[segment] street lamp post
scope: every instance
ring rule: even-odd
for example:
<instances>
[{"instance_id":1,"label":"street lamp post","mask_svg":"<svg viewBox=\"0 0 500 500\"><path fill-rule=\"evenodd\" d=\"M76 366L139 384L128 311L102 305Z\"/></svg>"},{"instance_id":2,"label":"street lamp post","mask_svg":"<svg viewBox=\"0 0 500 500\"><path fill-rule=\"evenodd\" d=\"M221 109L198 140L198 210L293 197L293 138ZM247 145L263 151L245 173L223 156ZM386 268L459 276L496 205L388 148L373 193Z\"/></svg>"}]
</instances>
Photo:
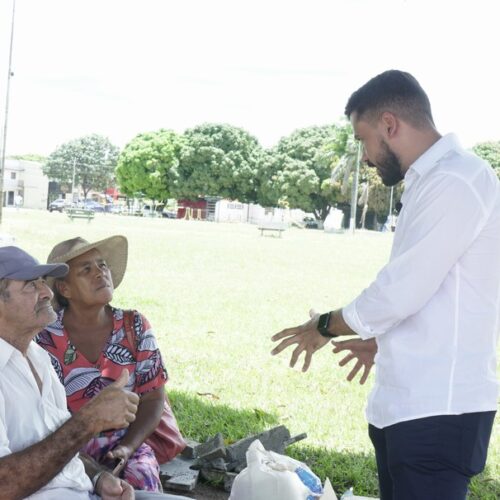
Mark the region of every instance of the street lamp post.
<instances>
[{"instance_id":1,"label":"street lamp post","mask_svg":"<svg viewBox=\"0 0 500 500\"><path fill-rule=\"evenodd\" d=\"M393 207L393 202L394 186L391 186L390 195L390 199L389 212L388 216L389 218L392 217Z\"/></svg>"},{"instance_id":2,"label":"street lamp post","mask_svg":"<svg viewBox=\"0 0 500 500\"><path fill-rule=\"evenodd\" d=\"M75 190L75 186L76 168L76 159L75 157L73 161L72 180L72 203L75 203L76 201Z\"/></svg>"},{"instance_id":3,"label":"street lamp post","mask_svg":"<svg viewBox=\"0 0 500 500\"><path fill-rule=\"evenodd\" d=\"M9 103L10 80L13 75L12 68L12 54L14 31L15 7L15 0L13 0L10 45L9 54L8 73L7 82L6 99L3 130L2 139L2 146L0 156L0 225L2 221L3 195L3 182L5 166L5 154L7 134L8 111Z\"/></svg>"}]
</instances>

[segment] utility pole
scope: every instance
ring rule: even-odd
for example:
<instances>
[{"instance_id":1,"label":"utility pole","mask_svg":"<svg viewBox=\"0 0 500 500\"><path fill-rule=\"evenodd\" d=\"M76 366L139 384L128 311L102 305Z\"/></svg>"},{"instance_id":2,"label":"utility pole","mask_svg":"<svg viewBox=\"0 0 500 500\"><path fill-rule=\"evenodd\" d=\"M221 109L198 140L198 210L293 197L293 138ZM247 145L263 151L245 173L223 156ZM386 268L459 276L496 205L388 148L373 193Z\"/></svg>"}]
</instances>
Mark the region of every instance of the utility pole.
<instances>
[{"instance_id":1,"label":"utility pole","mask_svg":"<svg viewBox=\"0 0 500 500\"><path fill-rule=\"evenodd\" d=\"M2 221L2 212L4 200L3 197L3 184L5 168L5 162L6 146L7 134L8 112L9 104L10 82L12 75L13 77L12 66L12 55L14 31L15 7L15 0L13 0L12 9L11 31L9 57L7 83L6 98L4 120L2 139L2 145L0 157L0 225Z\"/></svg>"},{"instance_id":2,"label":"utility pole","mask_svg":"<svg viewBox=\"0 0 500 500\"><path fill-rule=\"evenodd\" d=\"M14 31L15 7L15 0L13 0L11 27L10 47L9 52L8 74L7 81L6 99L3 130L2 139L2 146L0 156L0 225L2 221L2 212L4 200L3 197L3 183L5 167L5 156L7 133L8 112L9 102L10 80L13 75L12 70L12 55Z\"/></svg>"}]
</instances>

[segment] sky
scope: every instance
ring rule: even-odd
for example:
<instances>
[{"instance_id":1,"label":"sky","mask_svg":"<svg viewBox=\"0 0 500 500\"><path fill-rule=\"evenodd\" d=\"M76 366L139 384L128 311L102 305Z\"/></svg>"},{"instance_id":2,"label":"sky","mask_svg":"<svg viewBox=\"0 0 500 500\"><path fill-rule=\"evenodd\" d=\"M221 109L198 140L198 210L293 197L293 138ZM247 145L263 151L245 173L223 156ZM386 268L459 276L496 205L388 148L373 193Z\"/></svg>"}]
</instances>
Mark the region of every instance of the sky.
<instances>
[{"instance_id":1,"label":"sky","mask_svg":"<svg viewBox=\"0 0 500 500\"><path fill-rule=\"evenodd\" d=\"M500 140L500 34L498 27L500 4L497 0L141 0L16 0L12 71L8 112L6 154L49 154L61 144L90 133L102 134L122 149L138 133L166 128L179 132L206 122L226 123L243 128L269 148L298 128L339 122L349 95L377 73L394 68L411 72L420 82L431 100L435 122L440 133L456 132L465 148L486 140ZM4 125L12 5L14 0L0 0L0 127Z\"/></svg>"}]
</instances>

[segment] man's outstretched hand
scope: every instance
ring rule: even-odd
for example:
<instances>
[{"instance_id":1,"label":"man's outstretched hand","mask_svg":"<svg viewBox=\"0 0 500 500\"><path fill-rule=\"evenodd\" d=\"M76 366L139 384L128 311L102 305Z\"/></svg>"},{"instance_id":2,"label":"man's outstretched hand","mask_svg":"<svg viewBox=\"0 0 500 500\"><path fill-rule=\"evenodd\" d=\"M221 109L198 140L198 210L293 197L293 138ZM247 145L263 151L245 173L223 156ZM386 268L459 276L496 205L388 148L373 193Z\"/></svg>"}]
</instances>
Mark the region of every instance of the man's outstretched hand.
<instances>
[{"instance_id":1,"label":"man's outstretched hand","mask_svg":"<svg viewBox=\"0 0 500 500\"><path fill-rule=\"evenodd\" d=\"M276 355L293 344L297 344L292 353L290 363L290 367L294 367L300 355L305 352L304 363L302 369L303 372L307 371L310 366L313 354L328 343L329 339L321 335L317 329L319 315L314 310L310 310L310 319L302 325L295 327L285 329L273 336L271 340L276 341L282 340L271 352L272 355Z\"/></svg>"},{"instance_id":2,"label":"man's outstretched hand","mask_svg":"<svg viewBox=\"0 0 500 500\"><path fill-rule=\"evenodd\" d=\"M363 369L359 383L363 385L366 381L373 365L374 365L374 359L377 352L377 345L375 339L364 340L360 339L350 339L352 340L336 341L331 341L334 346L333 353L339 353L343 351L349 351L347 355L339 361L339 365L343 366L355 359L356 363L347 376L347 381L352 381L360 370Z\"/></svg>"}]
</instances>

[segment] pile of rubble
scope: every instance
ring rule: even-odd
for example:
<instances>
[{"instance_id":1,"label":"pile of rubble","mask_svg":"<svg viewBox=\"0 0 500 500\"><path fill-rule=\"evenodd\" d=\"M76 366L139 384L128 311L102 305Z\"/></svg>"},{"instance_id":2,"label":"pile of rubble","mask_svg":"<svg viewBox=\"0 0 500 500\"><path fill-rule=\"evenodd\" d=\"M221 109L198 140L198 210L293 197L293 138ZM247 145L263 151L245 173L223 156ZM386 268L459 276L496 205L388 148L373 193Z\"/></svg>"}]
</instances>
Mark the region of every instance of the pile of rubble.
<instances>
[{"instance_id":1,"label":"pile of rubble","mask_svg":"<svg viewBox=\"0 0 500 500\"><path fill-rule=\"evenodd\" d=\"M234 479L246 466L246 451L254 440L259 439L265 448L280 454L284 454L285 448L294 443L308 437L305 433L292 437L288 429L284 426L278 426L262 433L245 438L227 446L225 445L223 436L219 433L204 443L189 442L187 447L182 454L171 461L160 466L160 475L165 490L171 490L187 492L191 491L195 488L200 476L205 480L217 482L224 485L225 491L230 491Z\"/></svg>"}]
</instances>

